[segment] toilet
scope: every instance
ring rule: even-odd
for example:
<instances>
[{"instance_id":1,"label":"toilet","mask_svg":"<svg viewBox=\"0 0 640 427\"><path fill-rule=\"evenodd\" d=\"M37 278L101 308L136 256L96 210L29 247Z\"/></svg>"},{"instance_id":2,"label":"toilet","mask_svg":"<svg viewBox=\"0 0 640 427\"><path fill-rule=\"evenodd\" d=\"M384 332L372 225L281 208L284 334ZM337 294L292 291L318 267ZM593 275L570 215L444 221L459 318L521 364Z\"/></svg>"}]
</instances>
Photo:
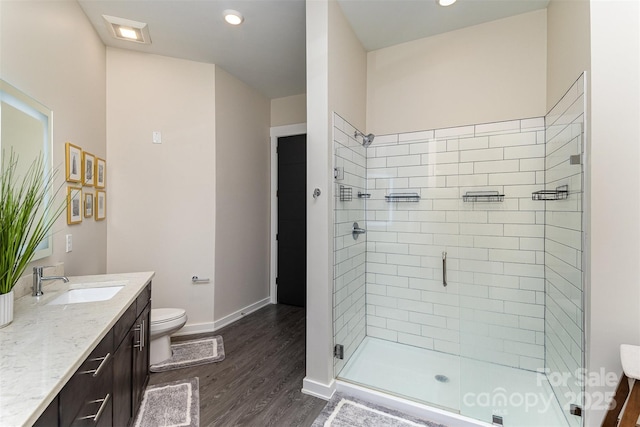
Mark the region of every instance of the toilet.
<instances>
[{"instance_id":1,"label":"toilet","mask_svg":"<svg viewBox=\"0 0 640 427\"><path fill-rule=\"evenodd\" d=\"M168 359L172 356L170 336L184 326L187 321L186 310L177 308L158 308L151 310L150 337L150 365L155 365Z\"/></svg>"}]
</instances>

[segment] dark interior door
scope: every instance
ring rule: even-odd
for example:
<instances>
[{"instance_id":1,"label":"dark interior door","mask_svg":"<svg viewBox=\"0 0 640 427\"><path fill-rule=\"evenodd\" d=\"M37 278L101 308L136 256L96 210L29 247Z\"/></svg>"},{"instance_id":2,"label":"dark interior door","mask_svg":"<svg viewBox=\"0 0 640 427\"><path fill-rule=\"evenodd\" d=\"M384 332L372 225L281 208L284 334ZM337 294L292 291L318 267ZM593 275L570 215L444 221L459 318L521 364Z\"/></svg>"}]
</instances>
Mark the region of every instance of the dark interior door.
<instances>
[{"instance_id":1,"label":"dark interior door","mask_svg":"<svg viewBox=\"0 0 640 427\"><path fill-rule=\"evenodd\" d=\"M278 217L277 246L278 250L277 281L277 297L278 303L304 307L306 303L306 201L305 197L306 185L306 135L291 136L279 138L277 150L278 158Z\"/></svg>"}]
</instances>

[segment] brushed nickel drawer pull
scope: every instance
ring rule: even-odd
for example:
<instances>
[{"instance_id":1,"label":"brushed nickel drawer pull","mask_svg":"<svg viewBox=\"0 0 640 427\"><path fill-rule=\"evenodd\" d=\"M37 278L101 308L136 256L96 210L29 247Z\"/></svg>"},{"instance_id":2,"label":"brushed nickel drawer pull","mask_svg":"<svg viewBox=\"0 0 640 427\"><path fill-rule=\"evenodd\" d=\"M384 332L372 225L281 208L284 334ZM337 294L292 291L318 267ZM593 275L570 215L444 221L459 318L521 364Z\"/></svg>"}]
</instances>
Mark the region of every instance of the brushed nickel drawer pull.
<instances>
[{"instance_id":1,"label":"brushed nickel drawer pull","mask_svg":"<svg viewBox=\"0 0 640 427\"><path fill-rule=\"evenodd\" d=\"M89 403L101 403L100 407L95 415L91 415L79 418L79 420L92 419L93 423L97 423L105 409L110 398L110 394L107 394L104 399L99 399L88 402Z\"/></svg>"},{"instance_id":2,"label":"brushed nickel drawer pull","mask_svg":"<svg viewBox=\"0 0 640 427\"><path fill-rule=\"evenodd\" d=\"M90 359L90 361L101 361L101 362L97 369L78 372L81 374L92 374L93 377L97 377L100 373L104 366L106 366L106 365L109 360L112 354L108 353L103 357L102 357Z\"/></svg>"}]
</instances>

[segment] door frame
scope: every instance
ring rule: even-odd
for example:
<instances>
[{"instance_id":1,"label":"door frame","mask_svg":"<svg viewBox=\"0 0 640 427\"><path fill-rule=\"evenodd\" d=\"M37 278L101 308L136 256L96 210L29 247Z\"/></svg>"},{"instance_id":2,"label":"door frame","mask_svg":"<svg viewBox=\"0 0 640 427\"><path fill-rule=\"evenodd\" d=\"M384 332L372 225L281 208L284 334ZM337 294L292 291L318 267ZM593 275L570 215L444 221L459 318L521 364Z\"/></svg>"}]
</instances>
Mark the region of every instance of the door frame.
<instances>
[{"instance_id":1,"label":"door frame","mask_svg":"<svg viewBox=\"0 0 640 427\"><path fill-rule=\"evenodd\" d=\"M270 301L273 305L277 303L277 291L276 287L277 265L278 256L277 251L277 243L276 239L278 219L278 207L276 194L278 187L278 169L277 146L278 138L303 134L307 134L307 127L306 123L280 126L270 128L270 162L271 166L270 183L270 247Z\"/></svg>"}]
</instances>

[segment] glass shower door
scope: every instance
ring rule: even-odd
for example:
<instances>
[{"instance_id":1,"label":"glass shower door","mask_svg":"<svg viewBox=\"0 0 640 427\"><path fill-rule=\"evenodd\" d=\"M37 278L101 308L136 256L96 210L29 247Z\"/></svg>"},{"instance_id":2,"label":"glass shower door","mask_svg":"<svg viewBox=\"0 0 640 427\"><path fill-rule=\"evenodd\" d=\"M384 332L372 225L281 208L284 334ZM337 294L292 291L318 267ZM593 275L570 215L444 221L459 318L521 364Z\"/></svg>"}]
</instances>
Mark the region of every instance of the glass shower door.
<instances>
[{"instance_id":1,"label":"glass shower door","mask_svg":"<svg viewBox=\"0 0 640 427\"><path fill-rule=\"evenodd\" d=\"M338 115L334 114L333 141L334 181L333 195L334 199L334 243L333 312L334 334L334 374L338 376L352 356L366 335L365 272L367 232L365 223L366 179L366 152L364 147L354 139L355 128Z\"/></svg>"},{"instance_id":2,"label":"glass shower door","mask_svg":"<svg viewBox=\"0 0 640 427\"><path fill-rule=\"evenodd\" d=\"M409 187L421 195L420 203L399 207L407 210L409 223L415 222L420 225L417 232L403 236L409 242L408 253L420 256L420 268L409 280L409 288L420 291L420 311L410 312L410 318L420 324L421 343L421 365L419 369L422 375L419 384L421 396L420 400L426 403L458 412L460 408L459 393L461 381L460 370L460 286L461 274L459 258L461 240L459 210L460 199L459 188L459 148L456 139L442 131L430 131L413 134L403 134L400 139L405 139L410 153L420 153L421 168L407 169Z\"/></svg>"},{"instance_id":3,"label":"glass shower door","mask_svg":"<svg viewBox=\"0 0 640 427\"><path fill-rule=\"evenodd\" d=\"M409 399L455 411L459 411L459 320L457 285L457 248L459 229L456 215L452 213L457 205L457 147L448 145L446 139L436 140L432 131L409 134L380 136L366 151L367 164L366 207L366 305L367 309L366 336L344 369L338 375L342 379Z\"/></svg>"}]
</instances>

